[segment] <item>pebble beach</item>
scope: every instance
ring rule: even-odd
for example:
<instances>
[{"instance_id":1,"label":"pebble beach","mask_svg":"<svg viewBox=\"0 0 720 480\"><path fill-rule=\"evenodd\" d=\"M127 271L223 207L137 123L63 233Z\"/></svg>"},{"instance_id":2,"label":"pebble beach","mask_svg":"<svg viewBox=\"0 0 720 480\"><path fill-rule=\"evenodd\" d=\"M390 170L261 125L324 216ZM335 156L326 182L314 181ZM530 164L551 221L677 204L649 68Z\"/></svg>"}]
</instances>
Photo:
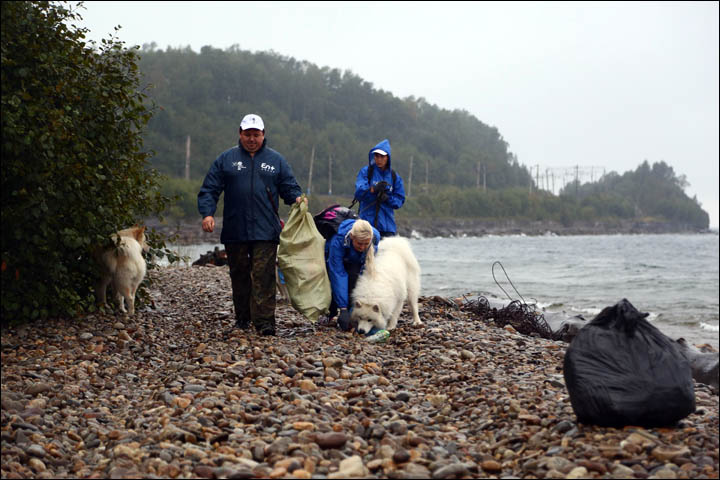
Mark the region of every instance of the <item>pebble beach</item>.
<instances>
[{"instance_id":1,"label":"pebble beach","mask_svg":"<svg viewBox=\"0 0 720 480\"><path fill-rule=\"evenodd\" d=\"M607 428L577 423L561 371L567 343L522 335L509 326L502 328L478 319L439 297L421 297L422 328L411 327L407 310L385 344L373 344L352 333L309 323L286 302L277 303L277 337L264 337L234 329L228 267L170 267L149 271L151 304L132 317L103 313L2 329L2 478L659 478L718 478L718 393L702 383L695 383L696 410L673 428Z\"/></svg>"}]
</instances>

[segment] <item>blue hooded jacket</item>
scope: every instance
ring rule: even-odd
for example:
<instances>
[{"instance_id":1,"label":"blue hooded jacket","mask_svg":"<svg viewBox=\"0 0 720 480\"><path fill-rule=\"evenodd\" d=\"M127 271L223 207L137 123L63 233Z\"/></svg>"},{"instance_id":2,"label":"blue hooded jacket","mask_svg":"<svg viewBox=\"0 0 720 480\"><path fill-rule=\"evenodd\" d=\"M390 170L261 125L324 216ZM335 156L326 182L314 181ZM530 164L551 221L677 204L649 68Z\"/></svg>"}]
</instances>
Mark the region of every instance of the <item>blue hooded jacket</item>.
<instances>
[{"instance_id":1,"label":"blue hooded jacket","mask_svg":"<svg viewBox=\"0 0 720 480\"><path fill-rule=\"evenodd\" d=\"M391 171L391 149L389 140L385 139L370 149L368 166L363 167L357 174L355 196L359 202L359 217L369 222L380 231L396 233L397 229L394 217L394 210L399 208L405 203L405 193L402 179L397 172L394 186ZM377 215L377 223L375 223L377 193L371 193L369 188L382 181L388 182L389 188L386 201L381 203ZM385 171L375 166L373 150L380 149L388 153L388 161ZM374 165L371 179L367 178L369 165Z\"/></svg>"},{"instance_id":2,"label":"blue hooded jacket","mask_svg":"<svg viewBox=\"0 0 720 480\"><path fill-rule=\"evenodd\" d=\"M256 241L278 241L281 227L276 211L280 196L289 206L303 193L294 176L291 168L283 156L267 146L265 141L253 158L240 144L220 154L210 167L198 195L198 210L202 217L214 215L220 194L224 192L224 210L221 240L222 244Z\"/></svg>"},{"instance_id":3,"label":"blue hooded jacket","mask_svg":"<svg viewBox=\"0 0 720 480\"><path fill-rule=\"evenodd\" d=\"M326 258L327 270L331 286L333 299L339 308L348 308L349 304L348 285L348 275L345 269L344 262L360 264L364 266L367 252L357 252L353 246L352 241L348 235L354 224L357 219L348 219L341 223L336 234L326 243ZM373 228L373 247L375 252L377 252L377 246L380 239L380 235L377 229Z\"/></svg>"}]
</instances>

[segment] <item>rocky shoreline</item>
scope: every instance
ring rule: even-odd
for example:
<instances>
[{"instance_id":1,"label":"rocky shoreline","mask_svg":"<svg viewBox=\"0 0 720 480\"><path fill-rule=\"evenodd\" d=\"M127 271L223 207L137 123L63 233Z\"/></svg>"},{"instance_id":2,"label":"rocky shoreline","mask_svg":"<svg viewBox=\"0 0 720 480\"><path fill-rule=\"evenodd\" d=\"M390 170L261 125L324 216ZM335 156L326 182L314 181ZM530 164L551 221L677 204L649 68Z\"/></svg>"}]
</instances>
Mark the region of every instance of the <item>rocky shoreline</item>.
<instances>
[{"instance_id":1,"label":"rocky shoreline","mask_svg":"<svg viewBox=\"0 0 720 480\"><path fill-rule=\"evenodd\" d=\"M505 235L525 235L530 236L553 235L563 236L578 235L640 234L695 233L709 233L709 230L701 231L685 225L666 223L630 221L621 221L609 223L595 222L577 222L569 227L557 222L547 221L520 221L516 220L498 221L491 221L476 219L435 219L416 218L407 220L399 219L398 224L398 232L404 236L410 236L415 232L425 238L431 237Z\"/></svg>"},{"instance_id":2,"label":"rocky shoreline","mask_svg":"<svg viewBox=\"0 0 720 480\"><path fill-rule=\"evenodd\" d=\"M660 223L648 223L629 221L611 224L595 223L580 223L570 226L564 226L556 222L506 221L489 221L474 219L431 219L423 218L401 219L397 221L399 235L407 237L450 237L500 235L526 235L530 236L553 235L563 236L574 235L631 234L702 233L713 233L709 230L699 231L683 225ZM220 235L222 218L218 218L215 233L202 232L200 220L194 221L188 220L162 223L155 219L149 219L146 223L148 227L153 228L165 235L178 235L176 244L185 245L204 243L220 243Z\"/></svg>"},{"instance_id":3,"label":"rocky shoreline","mask_svg":"<svg viewBox=\"0 0 720 480\"><path fill-rule=\"evenodd\" d=\"M11 478L485 478L718 478L718 395L702 383L695 384L697 410L674 428L603 428L576 423L561 371L566 343L521 335L510 326L502 328L480 321L441 298L421 298L422 328L410 328L407 311L386 344L369 344L360 337L331 327L312 326L286 304L278 305L278 337L263 337L230 329L233 317L227 267L170 268L150 271L152 308L141 309L134 318L103 314L2 329L2 478Z\"/></svg>"}]
</instances>

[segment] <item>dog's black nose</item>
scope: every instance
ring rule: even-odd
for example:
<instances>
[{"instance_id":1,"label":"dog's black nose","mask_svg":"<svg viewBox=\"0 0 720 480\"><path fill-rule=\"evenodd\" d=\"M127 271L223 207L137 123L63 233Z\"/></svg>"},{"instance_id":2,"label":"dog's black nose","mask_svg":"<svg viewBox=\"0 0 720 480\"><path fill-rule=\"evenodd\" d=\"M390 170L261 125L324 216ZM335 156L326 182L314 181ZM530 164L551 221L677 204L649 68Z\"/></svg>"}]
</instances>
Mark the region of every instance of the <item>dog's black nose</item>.
<instances>
[{"instance_id":1,"label":"dog's black nose","mask_svg":"<svg viewBox=\"0 0 720 480\"><path fill-rule=\"evenodd\" d=\"M362 335L366 333L365 332L363 329L358 328L357 331L358 333Z\"/></svg>"}]
</instances>

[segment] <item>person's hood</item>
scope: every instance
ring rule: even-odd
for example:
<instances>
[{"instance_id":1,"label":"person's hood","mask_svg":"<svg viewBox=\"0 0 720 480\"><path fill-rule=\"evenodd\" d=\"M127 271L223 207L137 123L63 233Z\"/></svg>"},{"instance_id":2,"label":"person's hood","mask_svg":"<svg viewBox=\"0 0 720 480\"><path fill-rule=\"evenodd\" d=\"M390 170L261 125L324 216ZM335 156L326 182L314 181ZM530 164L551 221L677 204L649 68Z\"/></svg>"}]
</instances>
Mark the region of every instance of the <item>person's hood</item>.
<instances>
[{"instance_id":1,"label":"person's hood","mask_svg":"<svg viewBox=\"0 0 720 480\"><path fill-rule=\"evenodd\" d=\"M388 153L388 162L387 167L391 169L391 148L390 143L388 139L384 139L376 145L370 149L369 154L369 165L375 165L373 151L376 149L380 149Z\"/></svg>"},{"instance_id":2,"label":"person's hood","mask_svg":"<svg viewBox=\"0 0 720 480\"><path fill-rule=\"evenodd\" d=\"M337 234L339 234L343 236L343 238L348 234L352 227L355 221L354 219L347 219L342 222L338 228Z\"/></svg>"}]
</instances>

